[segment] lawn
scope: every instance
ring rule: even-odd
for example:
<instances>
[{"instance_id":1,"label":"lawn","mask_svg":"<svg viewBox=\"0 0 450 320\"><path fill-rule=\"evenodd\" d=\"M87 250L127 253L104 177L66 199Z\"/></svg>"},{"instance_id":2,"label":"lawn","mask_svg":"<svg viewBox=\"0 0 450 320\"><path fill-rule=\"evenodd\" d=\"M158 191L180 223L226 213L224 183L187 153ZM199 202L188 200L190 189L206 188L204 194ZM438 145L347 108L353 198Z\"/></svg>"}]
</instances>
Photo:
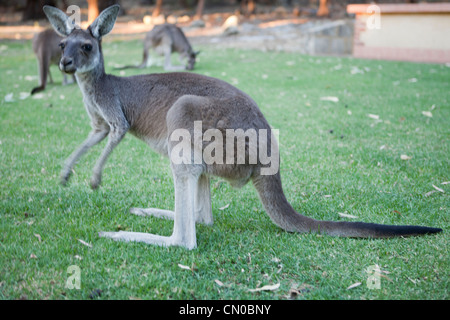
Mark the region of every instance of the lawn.
<instances>
[{"instance_id":1,"label":"lawn","mask_svg":"<svg viewBox=\"0 0 450 320\"><path fill-rule=\"evenodd\" d=\"M197 249L190 251L178 247L165 248L136 243L117 242L98 237L98 231L126 230L171 235L173 221L129 215L129 207L154 207L173 209L173 186L168 160L150 150L145 144L130 135L113 152L104 170L102 186L94 191L89 188L90 175L104 142L80 160L67 187L59 185L59 175L63 162L87 135L90 129L79 88L75 85L61 86L62 75L52 66L54 82L41 95L26 96L37 83L37 64L29 42L0 42L0 299L448 299L449 275L448 240L450 179L450 67L442 65L360 60L349 58L303 56L298 54L222 49L204 45L195 72L219 78L234 84L255 99L271 125L280 130L281 173L286 196L297 211L318 219L360 221L393 224L415 224L444 228L444 233L422 237L389 239L350 239L316 235L287 233L272 224L264 210L252 185L236 190L220 179L213 179L211 185L214 226L197 226ZM141 41L122 41L106 38L103 46L107 72L119 74L112 66L141 61ZM80 288L69 287L73 268L78 271ZM122 74L129 75L147 72L163 72L161 67L145 70L128 70ZM379 287L370 286L374 274L367 271L375 266L381 270L375 274ZM266 290L252 290L266 286Z\"/></svg>"}]
</instances>

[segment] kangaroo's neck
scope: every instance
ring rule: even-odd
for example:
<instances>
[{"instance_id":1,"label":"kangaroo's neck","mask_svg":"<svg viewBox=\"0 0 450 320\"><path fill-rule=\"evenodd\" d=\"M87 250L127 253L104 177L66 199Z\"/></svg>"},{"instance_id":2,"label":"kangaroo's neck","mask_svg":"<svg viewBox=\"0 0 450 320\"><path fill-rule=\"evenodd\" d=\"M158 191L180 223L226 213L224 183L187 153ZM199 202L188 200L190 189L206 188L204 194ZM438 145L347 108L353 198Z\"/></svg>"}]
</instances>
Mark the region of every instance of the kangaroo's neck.
<instances>
[{"instance_id":1,"label":"kangaroo's neck","mask_svg":"<svg viewBox=\"0 0 450 320\"><path fill-rule=\"evenodd\" d=\"M96 63L95 67L87 71L83 72L76 72L75 75L80 88L84 96L88 96L92 95L97 88L101 88L105 81L107 77L104 66L103 56L104 55L100 54L98 59L100 60Z\"/></svg>"}]
</instances>

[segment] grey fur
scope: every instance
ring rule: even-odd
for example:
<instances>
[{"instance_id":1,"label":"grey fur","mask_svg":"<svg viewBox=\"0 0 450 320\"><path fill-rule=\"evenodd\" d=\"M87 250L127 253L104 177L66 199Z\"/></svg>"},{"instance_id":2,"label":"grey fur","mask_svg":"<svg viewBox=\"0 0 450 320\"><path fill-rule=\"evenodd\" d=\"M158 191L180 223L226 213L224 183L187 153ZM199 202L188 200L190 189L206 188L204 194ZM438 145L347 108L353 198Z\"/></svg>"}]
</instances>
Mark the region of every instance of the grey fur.
<instances>
[{"instance_id":1,"label":"grey fur","mask_svg":"<svg viewBox=\"0 0 450 320\"><path fill-rule=\"evenodd\" d=\"M66 185L75 162L90 148L108 136L108 142L94 168L90 186L95 189L100 185L102 169L111 151L117 146L128 131L144 141L155 150L167 157L177 144L169 138L175 130L185 129L193 133L195 121L202 121L202 131L213 128L223 132L227 129L264 129L271 133L271 128L256 104L247 94L221 80L192 73L174 73L141 75L129 77L118 77L105 74L100 40L106 30L111 30L118 10L110 8L101 13L93 24L96 31L70 30L69 35L62 43L66 45L59 65L62 70L76 75L92 125L92 130L88 138L67 160L62 172L61 181ZM195 222L209 224L213 222L210 197L209 176L220 176L235 186L242 186L251 180L256 188L267 213L275 224L289 232L320 232L335 236L364 237L380 237L403 236L438 232L442 230L434 228L409 226L388 226L363 223L320 221L298 214L287 201L283 191L279 172L273 175L263 175L262 171L267 165L259 161L253 164L208 164L204 162L197 164L176 164L171 160L175 189L175 211L132 208L131 213L139 215L150 215L174 219L174 231L170 237L134 232L101 232L99 236L126 241L137 241L165 246L176 245L191 249L197 246L195 230ZM55 8L47 7L45 11L54 28L64 29L66 25ZM273 136L269 134L266 147L271 146L269 152L277 154L278 148ZM209 144L203 141L202 150ZM90 45L90 50L86 51L86 44ZM246 159L250 151L246 148Z\"/></svg>"}]
</instances>

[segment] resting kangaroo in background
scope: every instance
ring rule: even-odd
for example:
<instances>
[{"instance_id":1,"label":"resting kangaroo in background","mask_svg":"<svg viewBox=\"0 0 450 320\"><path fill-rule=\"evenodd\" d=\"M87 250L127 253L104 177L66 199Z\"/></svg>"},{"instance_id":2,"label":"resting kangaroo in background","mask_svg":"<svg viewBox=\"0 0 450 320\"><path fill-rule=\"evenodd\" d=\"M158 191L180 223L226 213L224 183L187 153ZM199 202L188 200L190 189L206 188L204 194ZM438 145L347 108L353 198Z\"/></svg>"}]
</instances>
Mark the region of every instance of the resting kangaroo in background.
<instances>
[{"instance_id":1,"label":"resting kangaroo in background","mask_svg":"<svg viewBox=\"0 0 450 320\"><path fill-rule=\"evenodd\" d=\"M256 188L267 213L275 224L289 232L317 232L335 236L358 237L387 237L417 235L442 231L442 229L418 226L394 226L357 222L320 221L299 214L291 207L283 192L279 170L267 175L268 163L259 159L252 164L247 161L253 154L269 147L268 153L278 156L278 148L270 126L254 101L240 90L221 80L192 73L167 73L120 77L105 74L101 43L102 37L110 32L114 25L120 6L114 5L104 10L86 30L74 28L62 11L45 5L44 11L57 32L66 37L61 43L62 53L60 69L69 74L75 74L84 98L84 102L92 123L92 130L86 141L68 158L62 171L62 183L66 184L75 163L88 149L108 136L108 142L94 168L91 185L94 189L99 186L103 167L107 158L128 131L140 138L160 153L170 157L175 189L175 211L131 208L131 213L169 218L174 220L174 227L172 236L164 236L135 232L100 232L99 236L126 241L136 241L165 246L177 245L192 249L197 246L195 222L213 224L209 176L218 176L230 181L233 186L242 186L251 180ZM258 131L258 145L253 145L244 140L245 151L244 162L238 160L240 155L234 155L233 163L211 162L204 158L198 159L198 155L225 141L215 141L220 133L231 130ZM194 135L193 141L183 138L183 161L173 156L179 154L181 132ZM224 151L234 150L234 139L228 142L228 135L224 146L215 148L215 156ZM196 134L215 133L215 140L205 138L197 144ZM202 125L201 133L197 131L200 120ZM192 147L194 151L184 153ZM262 132L269 133L265 137Z\"/></svg>"},{"instance_id":2,"label":"resting kangaroo in background","mask_svg":"<svg viewBox=\"0 0 450 320\"><path fill-rule=\"evenodd\" d=\"M39 78L40 76L39 86L32 89L31 94L36 93L45 89L47 81L47 74L50 79L50 83L54 83L50 71L50 65L53 64L58 65L61 57L61 51L59 47L59 44L63 38L56 33L53 29L47 29L33 36L32 44L33 50L38 60ZM67 78L67 74L63 73L64 78L63 83L64 85L68 83ZM73 77L74 82L76 77Z\"/></svg>"},{"instance_id":3,"label":"resting kangaroo in background","mask_svg":"<svg viewBox=\"0 0 450 320\"><path fill-rule=\"evenodd\" d=\"M196 57L199 52L194 52L188 40L182 30L174 24L163 24L161 25L157 25L150 31L146 35L144 42L143 60L141 64L136 66L130 65L118 68L116 69L137 68L143 68L151 66L152 62L149 55L149 49L155 50L159 54L165 56L164 65L164 69L167 71L173 71L186 69L187 70L193 70L196 62ZM172 52L178 52L180 55L180 60L187 60L187 66L172 66L171 58Z\"/></svg>"}]
</instances>

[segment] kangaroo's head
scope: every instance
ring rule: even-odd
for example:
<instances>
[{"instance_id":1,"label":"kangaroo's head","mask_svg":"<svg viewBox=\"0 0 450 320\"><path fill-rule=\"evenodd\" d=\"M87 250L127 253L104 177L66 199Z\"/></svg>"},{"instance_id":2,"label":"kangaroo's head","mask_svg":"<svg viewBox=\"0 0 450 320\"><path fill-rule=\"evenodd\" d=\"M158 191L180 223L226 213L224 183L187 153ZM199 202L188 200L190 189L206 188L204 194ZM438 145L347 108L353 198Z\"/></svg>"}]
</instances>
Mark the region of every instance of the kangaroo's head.
<instances>
[{"instance_id":1,"label":"kangaroo's head","mask_svg":"<svg viewBox=\"0 0 450 320\"><path fill-rule=\"evenodd\" d=\"M54 7L44 5L43 9L51 24L57 33L64 38L59 45L62 51L62 55L59 64L61 71L71 74L76 72L81 73L87 72L93 69L100 64L104 65L101 48L101 40L103 36L107 34L112 30L120 8L120 5L114 5L104 10L86 30L82 30L79 26L75 25L73 19L71 19L62 11Z\"/></svg>"},{"instance_id":2,"label":"kangaroo's head","mask_svg":"<svg viewBox=\"0 0 450 320\"><path fill-rule=\"evenodd\" d=\"M196 52L192 51L188 53L188 59L186 69L189 70L193 70L196 62L196 58L200 51L198 51Z\"/></svg>"}]
</instances>

